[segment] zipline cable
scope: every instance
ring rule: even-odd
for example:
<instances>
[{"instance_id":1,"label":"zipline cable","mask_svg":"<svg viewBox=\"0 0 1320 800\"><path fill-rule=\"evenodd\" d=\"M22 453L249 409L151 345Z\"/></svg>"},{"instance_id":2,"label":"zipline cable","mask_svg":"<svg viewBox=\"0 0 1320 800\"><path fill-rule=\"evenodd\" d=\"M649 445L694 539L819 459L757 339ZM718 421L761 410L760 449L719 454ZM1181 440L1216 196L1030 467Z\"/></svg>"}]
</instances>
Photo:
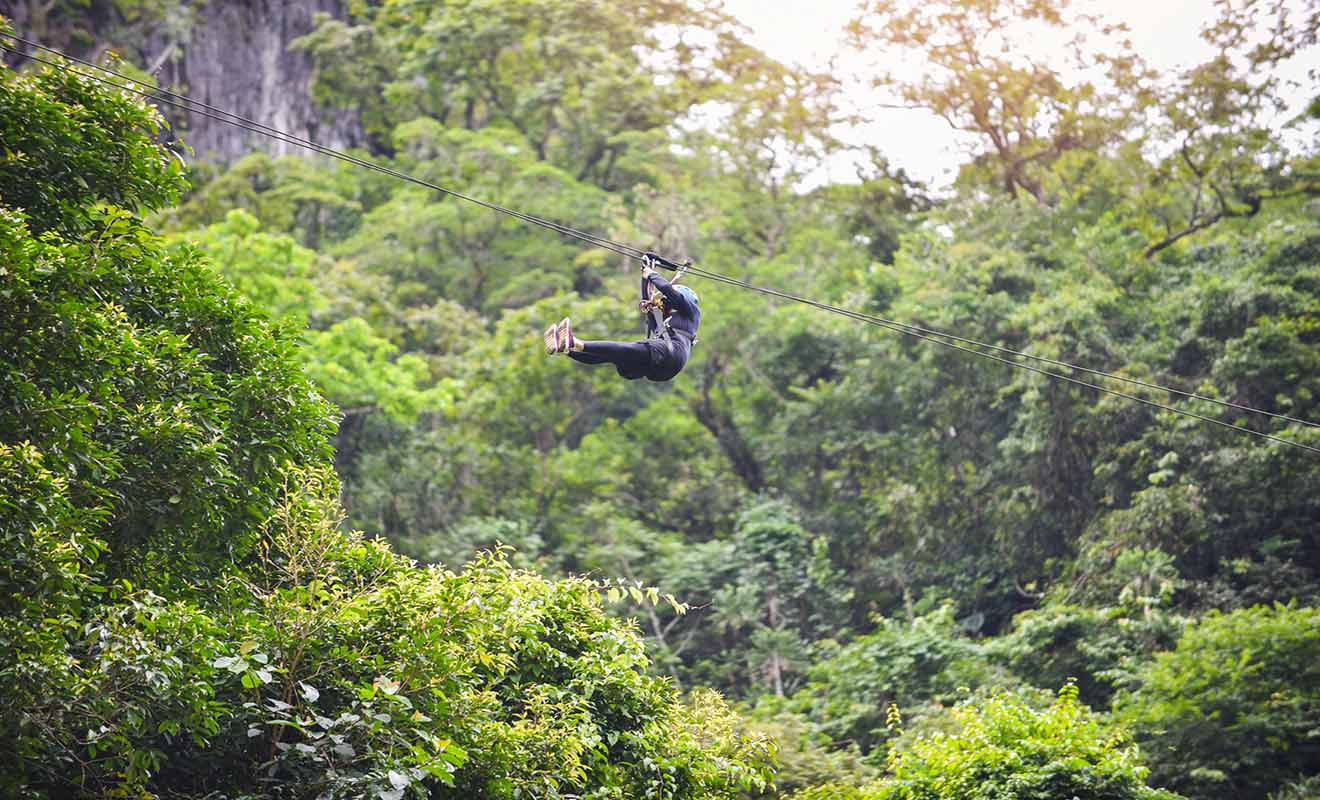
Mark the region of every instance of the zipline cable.
<instances>
[{"instance_id":1,"label":"zipline cable","mask_svg":"<svg viewBox=\"0 0 1320 800\"><path fill-rule=\"evenodd\" d=\"M6 34L17 41L115 76L192 105L185 108L177 103L167 104L214 119L220 119L197 109L203 109L232 118L219 120L290 143L301 146L431 188L551 229L636 259L644 252L638 248L573 229L555 222L486 202L361 159L343 154L318 144L230 112L147 83L115 70L84 60L12 34ZM942 337L973 346L1160 391L1192 400L1198 400L1245 412L1258 414L1311 427L1320 427L1319 423L1141 380L972 339L946 332L854 311L881 324L900 326L933 336ZM51 62L27 55L41 63L56 66ZM73 70L77 74L97 79L79 71ZM4 48L22 55L20 51Z\"/></svg>"},{"instance_id":2,"label":"zipline cable","mask_svg":"<svg viewBox=\"0 0 1320 800\"><path fill-rule=\"evenodd\" d=\"M947 332L883 318L878 316L854 312L885 325L893 325L1034 361L1090 374L1224 407L1261 415L1320 429L1319 423L1177 389L1137 379L971 339ZM413 177L367 161L343 154L313 142L171 91L156 87L118 71L75 57L16 35L4 34L22 43L107 73L186 103L233 118L235 122L225 119L220 120L251 131L253 126L262 130L256 132L364 166L408 181L419 182ZM555 230L635 258L644 253L641 249L570 228L549 220L491 204L422 180L422 185ZM216 119L218 117L166 101L169 105ZM26 55L46 65L59 66L51 62ZM96 80L100 79L75 70L70 71ZM129 88L135 93L146 96L143 92ZM20 51L4 48L21 55Z\"/></svg>"},{"instance_id":3,"label":"zipline cable","mask_svg":"<svg viewBox=\"0 0 1320 800\"><path fill-rule=\"evenodd\" d=\"M146 87L146 91L112 82L100 77L26 53L0 42L0 48L25 58L118 88L158 102L222 122L290 144L298 146L440 192L601 247L631 258L640 258L643 251L559 223L482 200L333 149L255 121L234 113L150 84L118 71L72 56L12 34L0 34L25 44L106 73L141 87Z\"/></svg>"},{"instance_id":4,"label":"zipline cable","mask_svg":"<svg viewBox=\"0 0 1320 800\"><path fill-rule=\"evenodd\" d=\"M905 332L909 331L950 340L1030 360L1160 391L1192 400L1202 401L1228 408L1261 415L1314 428L1320 428L1319 423L1170 387L1042 356L1032 354L1002 346L978 341L944 331L898 321L858 311L820 304L823 309L846 314L896 331ZM719 280L724 277L693 266L687 270L698 276ZM777 290L767 290L736 279L728 279L735 285L754 290L773 292ZM785 295L786 299L809 304L816 303L807 299Z\"/></svg>"},{"instance_id":5,"label":"zipline cable","mask_svg":"<svg viewBox=\"0 0 1320 800\"><path fill-rule=\"evenodd\" d=\"M691 266L688 271L697 276L799 303L1009 365L1237 431L1320 453L1319 448L1271 435L1081 380L1065 374L1043 369L974 349L978 347L1136 385L1195 400L1317 428L1319 424L1310 421L1185 391L975 340L945 332L839 307L721 275ZM4 33L6 37L117 77L148 90L141 90L26 53L0 41L0 48L25 58L165 104L366 168L449 195L603 248L629 258L640 259L645 251L545 219L494 204L347 154L173 92L159 88L122 73L66 54L15 35ZM168 95L178 101L156 96L152 93Z\"/></svg>"},{"instance_id":6,"label":"zipline cable","mask_svg":"<svg viewBox=\"0 0 1320 800\"><path fill-rule=\"evenodd\" d=\"M804 304L849 318L881 327L956 350L968 353L1118 397L1138 402L1158 409L1172 412L1229 429L1318 453L1320 448L1255 430L1116 390L1060 373L1015 361L938 338L901 323L888 322L872 316L731 278L690 266L689 272L698 276L779 298Z\"/></svg>"}]
</instances>

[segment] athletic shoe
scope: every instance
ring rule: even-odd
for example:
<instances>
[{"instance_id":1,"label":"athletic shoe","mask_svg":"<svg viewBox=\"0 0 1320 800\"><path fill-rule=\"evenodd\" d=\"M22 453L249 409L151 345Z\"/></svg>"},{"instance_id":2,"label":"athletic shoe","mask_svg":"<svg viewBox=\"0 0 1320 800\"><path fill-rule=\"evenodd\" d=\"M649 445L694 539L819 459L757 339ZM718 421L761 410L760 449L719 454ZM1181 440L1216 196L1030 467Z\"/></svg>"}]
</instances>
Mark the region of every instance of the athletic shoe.
<instances>
[{"instance_id":1,"label":"athletic shoe","mask_svg":"<svg viewBox=\"0 0 1320 800\"><path fill-rule=\"evenodd\" d=\"M552 325L544 332L544 342L547 354L555 354L559 352L558 347L558 326Z\"/></svg>"},{"instance_id":2,"label":"athletic shoe","mask_svg":"<svg viewBox=\"0 0 1320 800\"><path fill-rule=\"evenodd\" d=\"M570 319L566 317L557 325L557 343L558 347L557 352L562 353L567 353L571 351L576 343L573 334Z\"/></svg>"}]
</instances>

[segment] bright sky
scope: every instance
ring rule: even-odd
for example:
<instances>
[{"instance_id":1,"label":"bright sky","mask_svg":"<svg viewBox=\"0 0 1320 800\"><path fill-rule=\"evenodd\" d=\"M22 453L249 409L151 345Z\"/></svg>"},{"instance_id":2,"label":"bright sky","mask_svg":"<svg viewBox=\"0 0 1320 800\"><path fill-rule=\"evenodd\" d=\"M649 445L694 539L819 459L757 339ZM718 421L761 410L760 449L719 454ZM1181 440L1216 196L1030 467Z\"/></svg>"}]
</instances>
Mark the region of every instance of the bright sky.
<instances>
[{"instance_id":1,"label":"bright sky","mask_svg":"<svg viewBox=\"0 0 1320 800\"><path fill-rule=\"evenodd\" d=\"M753 30L753 44L780 60L824 71L830 58L842 52L842 30L859 5L859 0L723 0L726 9ZM1164 70L1201 63L1212 51L1198 36L1202 25L1215 17L1214 0L1081 0L1074 5L1078 10L1099 11L1106 19L1127 22L1134 48L1152 67ZM904 168L913 176L941 187L952 181L960 157L956 135L946 123L925 111L880 109L871 112L878 124L850 132L848 140L878 145L895 165ZM879 99L857 81L847 93L850 102L863 107ZM822 180L848 180L854 172L847 162L831 164ZM1320 57L1312 51L1309 64L1293 64L1284 74L1295 79L1305 79L1307 68L1316 66ZM840 78L857 71L863 63L855 56L846 59ZM1314 91L1298 90L1299 100L1304 103Z\"/></svg>"}]
</instances>

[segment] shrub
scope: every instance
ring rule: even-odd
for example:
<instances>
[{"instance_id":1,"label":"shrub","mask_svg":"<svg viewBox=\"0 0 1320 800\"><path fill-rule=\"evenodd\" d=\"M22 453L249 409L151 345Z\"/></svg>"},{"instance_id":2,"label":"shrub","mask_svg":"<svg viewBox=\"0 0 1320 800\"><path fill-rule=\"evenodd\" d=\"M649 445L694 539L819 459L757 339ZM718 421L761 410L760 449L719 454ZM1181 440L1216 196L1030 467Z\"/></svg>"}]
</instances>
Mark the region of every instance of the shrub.
<instances>
[{"instance_id":1,"label":"shrub","mask_svg":"<svg viewBox=\"0 0 1320 800\"><path fill-rule=\"evenodd\" d=\"M1015 615L1011 632L990 641L988 649L1007 664L1015 674L1032 685L1056 691L1067 683L1075 683L1082 701L1094 707L1108 707L1117 683L1127 678L1136 663L1161 646L1171 646L1180 631L1180 620L1159 609L1142 615L1121 607L1094 607L1065 604L1050 604Z\"/></svg>"},{"instance_id":2,"label":"shrub","mask_svg":"<svg viewBox=\"0 0 1320 800\"><path fill-rule=\"evenodd\" d=\"M298 366L294 342L223 284L195 251L169 255L129 208L149 208L171 197L177 176L150 137L159 123L149 109L62 72L23 77L0 71L0 304L0 689L0 795L17 798L110 796L328 798L463 797L723 798L765 786L768 744L739 734L735 716L713 692L680 700L671 684L651 675L636 627L604 612L605 585L582 579L552 581L512 568L500 554L484 556L462 573L421 569L384 546L343 532L330 443L335 415ZM60 183L82 164L88 179Z\"/></svg>"},{"instance_id":3,"label":"shrub","mask_svg":"<svg viewBox=\"0 0 1320 800\"><path fill-rule=\"evenodd\" d=\"M1011 683L1011 678L989 665L984 645L964 636L954 619L951 605L910 622L882 618L879 628L840 648L837 653L812 668L810 684L792 698L792 707L810 717L832 740L856 744L864 754L872 752L893 736L886 719L886 708L894 703L908 713L921 709L923 705L937 706L957 701L960 689Z\"/></svg>"},{"instance_id":4,"label":"shrub","mask_svg":"<svg viewBox=\"0 0 1320 800\"><path fill-rule=\"evenodd\" d=\"M832 794L823 788L796 796L796 800L820 800L834 796L858 800L1054 800L1176 800L1177 795L1145 785L1146 772L1136 748L1114 732L1104 719L1079 703L1075 687L1065 687L1051 706L1038 710L1009 695L998 695L957 708L954 712L960 724L954 732L928 734L902 744L890 752L890 776L853 793Z\"/></svg>"},{"instance_id":5,"label":"shrub","mask_svg":"<svg viewBox=\"0 0 1320 800\"><path fill-rule=\"evenodd\" d=\"M1254 607L1223 614L1214 611L1187 629L1172 652L1161 653L1138 674L1139 688L1116 698L1116 713L1133 729L1149 753L1156 781L1196 798L1258 798L1303 774L1313 774L1320 761L1320 614L1320 609L1276 605Z\"/></svg>"}]
</instances>

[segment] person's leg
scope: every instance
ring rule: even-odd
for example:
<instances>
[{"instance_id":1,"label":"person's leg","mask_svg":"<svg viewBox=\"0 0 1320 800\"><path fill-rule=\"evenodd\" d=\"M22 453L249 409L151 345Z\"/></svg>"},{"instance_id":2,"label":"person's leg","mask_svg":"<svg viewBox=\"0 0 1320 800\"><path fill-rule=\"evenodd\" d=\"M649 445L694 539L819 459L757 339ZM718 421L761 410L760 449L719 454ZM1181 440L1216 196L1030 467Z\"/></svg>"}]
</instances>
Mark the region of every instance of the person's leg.
<instances>
[{"instance_id":1,"label":"person's leg","mask_svg":"<svg viewBox=\"0 0 1320 800\"><path fill-rule=\"evenodd\" d=\"M575 360L587 364L596 364L609 363L615 366L622 377L633 379L644 376L651 366L651 352L645 342L628 342L600 341L584 342L578 339L575 343L577 349L571 351L567 354Z\"/></svg>"},{"instance_id":2,"label":"person's leg","mask_svg":"<svg viewBox=\"0 0 1320 800\"><path fill-rule=\"evenodd\" d=\"M590 355L582 351L570 351L568 354L570 358L581 363L594 365L599 364L612 363L602 357L594 355Z\"/></svg>"},{"instance_id":3,"label":"person's leg","mask_svg":"<svg viewBox=\"0 0 1320 800\"><path fill-rule=\"evenodd\" d=\"M634 379L644 376L653 366L654 356L647 342L626 342L604 341L586 342L574 337L570 318L566 318L545 332L547 352L564 353L574 360L588 365L613 364L623 378Z\"/></svg>"},{"instance_id":4,"label":"person's leg","mask_svg":"<svg viewBox=\"0 0 1320 800\"><path fill-rule=\"evenodd\" d=\"M657 359L653 359L652 365L645 375L649 380L659 382L666 382L673 379L685 366L688 359L689 352L688 348L671 344L663 352L662 356Z\"/></svg>"}]
</instances>

